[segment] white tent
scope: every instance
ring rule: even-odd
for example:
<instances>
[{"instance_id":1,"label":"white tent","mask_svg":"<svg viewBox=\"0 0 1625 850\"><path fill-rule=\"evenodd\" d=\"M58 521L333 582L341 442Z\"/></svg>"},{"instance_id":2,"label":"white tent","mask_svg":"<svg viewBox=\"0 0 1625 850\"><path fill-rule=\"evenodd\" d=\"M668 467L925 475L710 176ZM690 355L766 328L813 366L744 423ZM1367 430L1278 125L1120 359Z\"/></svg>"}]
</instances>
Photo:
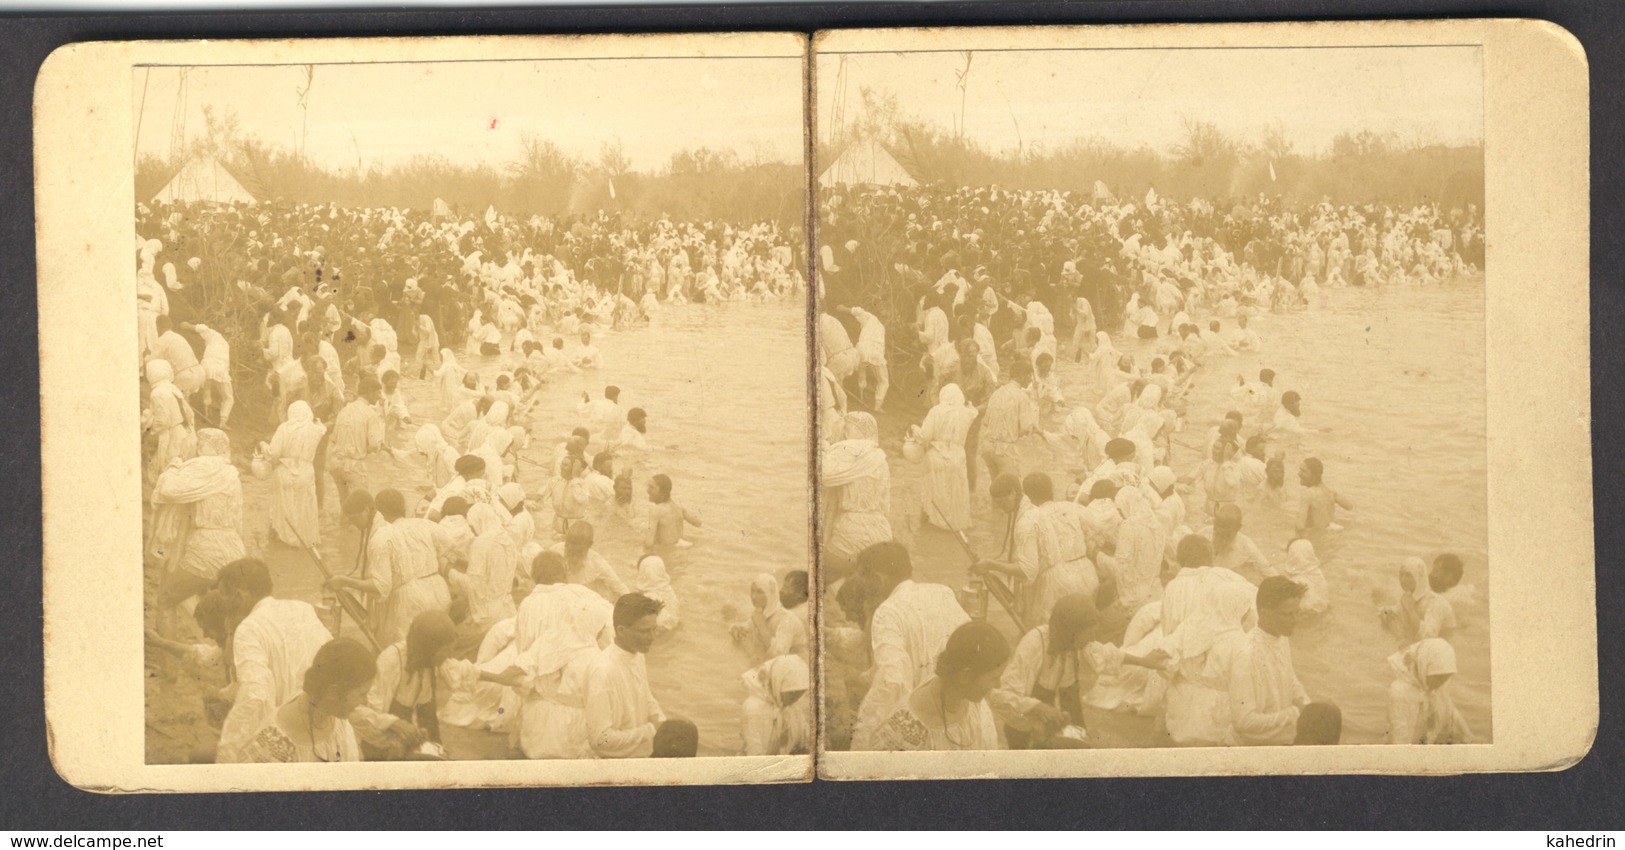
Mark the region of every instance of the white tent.
<instances>
[{"instance_id":1,"label":"white tent","mask_svg":"<svg viewBox=\"0 0 1625 850\"><path fill-rule=\"evenodd\" d=\"M842 153L819 177L819 185L824 186L861 185L883 185L916 186L919 182L879 143L871 139L855 143Z\"/></svg>"},{"instance_id":2,"label":"white tent","mask_svg":"<svg viewBox=\"0 0 1625 850\"><path fill-rule=\"evenodd\" d=\"M257 199L213 157L189 159L177 174L154 196L153 200L166 203L177 202L230 204L240 202L254 204Z\"/></svg>"}]
</instances>

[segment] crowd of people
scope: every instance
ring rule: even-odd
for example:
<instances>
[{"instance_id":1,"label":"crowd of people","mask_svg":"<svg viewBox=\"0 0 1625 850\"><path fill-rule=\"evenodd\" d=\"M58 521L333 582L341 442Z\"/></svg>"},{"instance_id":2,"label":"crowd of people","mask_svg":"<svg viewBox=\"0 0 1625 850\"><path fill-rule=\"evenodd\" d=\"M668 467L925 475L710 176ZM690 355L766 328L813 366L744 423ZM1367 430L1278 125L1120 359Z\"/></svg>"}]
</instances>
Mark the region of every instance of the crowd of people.
<instances>
[{"instance_id":1,"label":"crowd of people","mask_svg":"<svg viewBox=\"0 0 1625 850\"><path fill-rule=\"evenodd\" d=\"M1313 453L1318 425L1287 361L1232 379L1225 408L1193 403L1196 382L1230 382L1227 364L1239 353L1271 355L1253 319L1321 308L1331 290L1456 286L1482 263L1482 220L1476 206L1291 204L1271 197L1232 206L1155 197L1125 203L1050 191L842 186L825 189L819 208L819 427L830 745L861 750L974 750L1100 746L1099 719L1127 715L1150 720L1136 745L1196 746L1334 744L1342 739L1340 707L1305 691L1296 674L1290 640L1299 622L1322 615L1332 603L1323 553L1360 502L1333 487L1338 472ZM1386 740L1393 743L1460 744L1476 738L1451 698L1456 620L1449 594L1463 579L1463 558L1447 552L1405 560L1393 576L1395 604L1376 611L1395 642L1386 651L1392 670ZM971 563L963 589L917 579L913 563L933 535ZM892 475L907 464L919 469L921 513L901 520L892 512ZM1280 516L1294 531L1266 546L1242 532L1248 514ZM999 553L979 554L969 537L986 524L1000 532ZM909 423L891 452L880 444L884 419Z\"/></svg>"},{"instance_id":2,"label":"crowd of people","mask_svg":"<svg viewBox=\"0 0 1625 850\"><path fill-rule=\"evenodd\" d=\"M449 726L505 734L504 755L539 759L692 756L703 747L693 721L668 715L650 688L644 660L652 645L684 625L671 574L702 568L690 549L703 512L681 503L643 408L623 408L612 375L636 380L638 363L608 364L595 343L606 334L654 323L675 304L804 298L796 232L772 224L624 222L616 215L523 220L489 211L481 218L436 217L421 211L323 206L154 204L137 208L135 247L148 525L149 659L162 676L199 675L222 712L217 747L195 757L223 762L446 758ZM731 628L744 656L743 755L807 753L811 736L805 570L761 574L749 587L753 612ZM309 557L325 576L322 605L277 596L271 555ZM595 531L610 523L638 530L644 553L633 563L613 563L594 547ZM604 385L562 410L543 406L541 390L567 376ZM245 470L270 494L268 511L245 515ZM360 553L353 570L322 563L336 537Z\"/></svg>"}]
</instances>

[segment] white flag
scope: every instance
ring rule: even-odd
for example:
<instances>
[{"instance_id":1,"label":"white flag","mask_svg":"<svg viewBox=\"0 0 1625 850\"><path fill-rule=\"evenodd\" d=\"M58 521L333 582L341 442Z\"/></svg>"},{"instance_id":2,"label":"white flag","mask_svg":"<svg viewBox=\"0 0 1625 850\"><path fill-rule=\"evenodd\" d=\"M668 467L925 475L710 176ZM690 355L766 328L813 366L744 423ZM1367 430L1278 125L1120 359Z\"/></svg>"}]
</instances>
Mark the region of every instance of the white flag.
<instances>
[{"instance_id":1,"label":"white flag","mask_svg":"<svg viewBox=\"0 0 1625 850\"><path fill-rule=\"evenodd\" d=\"M1271 161L1269 165L1269 171L1272 183L1276 181L1276 173L1273 161Z\"/></svg>"},{"instance_id":2,"label":"white flag","mask_svg":"<svg viewBox=\"0 0 1625 850\"><path fill-rule=\"evenodd\" d=\"M612 178L608 178L608 186L609 192L611 199L616 199L617 196L614 184Z\"/></svg>"}]
</instances>

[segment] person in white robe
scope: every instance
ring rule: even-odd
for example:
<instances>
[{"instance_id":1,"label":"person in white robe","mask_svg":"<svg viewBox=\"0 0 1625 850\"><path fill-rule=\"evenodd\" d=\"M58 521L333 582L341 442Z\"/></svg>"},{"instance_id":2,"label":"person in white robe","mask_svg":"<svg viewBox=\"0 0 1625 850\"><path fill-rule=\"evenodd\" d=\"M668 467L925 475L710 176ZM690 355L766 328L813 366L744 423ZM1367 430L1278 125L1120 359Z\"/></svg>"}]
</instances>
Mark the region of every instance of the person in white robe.
<instances>
[{"instance_id":1,"label":"person in white robe","mask_svg":"<svg viewBox=\"0 0 1625 850\"><path fill-rule=\"evenodd\" d=\"M652 755L655 730L667 718L649 688L645 658L658 632L657 622L660 603L642 595L629 593L616 601L613 614L614 641L591 658L586 668L583 702L589 752L596 758L646 757Z\"/></svg>"},{"instance_id":2,"label":"person in white robe","mask_svg":"<svg viewBox=\"0 0 1625 850\"><path fill-rule=\"evenodd\" d=\"M470 453L475 453L484 447L490 435L508 429L512 408L510 404L493 396L493 402L481 417L470 422L466 444Z\"/></svg>"},{"instance_id":3,"label":"person in white robe","mask_svg":"<svg viewBox=\"0 0 1625 850\"><path fill-rule=\"evenodd\" d=\"M905 443L905 454L909 453L908 441L923 449L923 455L929 467L923 510L927 521L939 528L951 531L967 530L971 524L969 487L966 472L965 440L976 418L977 410L968 404L958 385L950 383L943 386L938 395L938 403Z\"/></svg>"},{"instance_id":4,"label":"person in white robe","mask_svg":"<svg viewBox=\"0 0 1625 850\"><path fill-rule=\"evenodd\" d=\"M156 435L156 447L151 456L147 472L148 480L152 482L175 461L192 457L196 447L195 427L192 409L183 392L173 382L173 369L167 361L159 359L147 360L145 371L149 388L149 405L142 415L143 432Z\"/></svg>"},{"instance_id":5,"label":"person in white robe","mask_svg":"<svg viewBox=\"0 0 1625 850\"><path fill-rule=\"evenodd\" d=\"M1161 597L1163 587L1161 578L1167 545L1167 535L1140 489L1131 487L1118 489L1115 500L1123 519L1118 528L1113 562L1116 569L1118 604L1127 609L1137 611L1145 604Z\"/></svg>"},{"instance_id":6,"label":"person in white robe","mask_svg":"<svg viewBox=\"0 0 1625 850\"><path fill-rule=\"evenodd\" d=\"M891 482L888 458L878 442L878 423L869 413L849 413L844 420L845 438L822 451L820 470L820 484L826 491L824 514L828 529L825 547L825 557L844 571L862 550L875 543L891 539L893 535L889 514L891 503Z\"/></svg>"},{"instance_id":7,"label":"person in white robe","mask_svg":"<svg viewBox=\"0 0 1625 850\"><path fill-rule=\"evenodd\" d=\"M806 754L809 750L812 731L809 694L810 676L807 661L797 655L782 655L770 659L743 675L747 693L741 712L741 735L743 742L743 756Z\"/></svg>"},{"instance_id":8,"label":"person in white robe","mask_svg":"<svg viewBox=\"0 0 1625 850\"><path fill-rule=\"evenodd\" d=\"M1099 618L1092 599L1087 594L1074 594L1060 598L1042 623L1025 632L988 701L1005 732L1005 738L1011 749L1042 748L1071 745L1054 739L1068 726L1084 727L1084 695L1091 693L1102 675L1108 676L1126 668L1146 673L1164 659L1158 654L1136 656L1116 646L1095 640Z\"/></svg>"},{"instance_id":9,"label":"person in white robe","mask_svg":"<svg viewBox=\"0 0 1625 850\"><path fill-rule=\"evenodd\" d=\"M460 456L459 452L446 441L437 425L431 424L423 424L414 435L414 446L419 457L425 460L427 467L427 483L431 489L437 490L445 486L455 475L455 463Z\"/></svg>"},{"instance_id":10,"label":"person in white robe","mask_svg":"<svg viewBox=\"0 0 1625 850\"><path fill-rule=\"evenodd\" d=\"M1305 538L1296 538L1287 545L1285 561L1264 566L1262 573L1266 576L1280 576L1302 585L1305 589L1300 604L1301 612L1312 615L1325 612L1329 606L1329 587L1327 578L1312 542Z\"/></svg>"},{"instance_id":11,"label":"person in white robe","mask_svg":"<svg viewBox=\"0 0 1625 850\"><path fill-rule=\"evenodd\" d=\"M888 541L866 548L858 557L859 580L872 588L874 609L869 628L873 669L870 686L861 703L853 726L853 750L878 749L877 735L881 727L918 687L932 677L936 659L954 630L969 620L952 589L940 584L914 582L910 554L899 542Z\"/></svg>"},{"instance_id":12,"label":"person in white robe","mask_svg":"<svg viewBox=\"0 0 1625 850\"><path fill-rule=\"evenodd\" d=\"M1229 677L1230 712L1235 742L1244 745L1290 745L1297 739L1300 714L1311 700L1296 675L1291 654L1290 637L1297 624L1304 587L1286 578L1270 577L1260 583L1256 597L1258 623L1233 659Z\"/></svg>"},{"instance_id":13,"label":"person in white robe","mask_svg":"<svg viewBox=\"0 0 1625 850\"><path fill-rule=\"evenodd\" d=\"M175 606L190 603L213 585L222 567L246 555L240 532L243 498L239 471L231 464L229 437L217 428L198 431L198 456L172 465L159 476L153 491L155 541L166 550L166 562L172 565L162 580L157 621L160 633L169 636L168 619Z\"/></svg>"},{"instance_id":14,"label":"person in white robe","mask_svg":"<svg viewBox=\"0 0 1625 850\"><path fill-rule=\"evenodd\" d=\"M614 386L606 386L603 397L598 399L590 399L584 392L582 402L577 407L577 412L589 429L591 436L589 440L589 451L596 451L617 439L626 420L626 412L618 403L620 392L619 388Z\"/></svg>"},{"instance_id":15,"label":"person in white robe","mask_svg":"<svg viewBox=\"0 0 1625 850\"><path fill-rule=\"evenodd\" d=\"M780 584L772 573L761 573L751 580L749 591L753 609L748 621L735 624L730 628L734 640L758 661L764 660L787 654L794 654L807 657L808 646L805 622L784 608L781 599Z\"/></svg>"},{"instance_id":16,"label":"person in white robe","mask_svg":"<svg viewBox=\"0 0 1625 850\"><path fill-rule=\"evenodd\" d=\"M514 616L513 583L519 557L519 546L506 531L503 518L496 508L485 504L473 504L467 515L469 525L475 536L470 546L466 570L470 622L482 629L501 619Z\"/></svg>"},{"instance_id":17,"label":"person in white robe","mask_svg":"<svg viewBox=\"0 0 1625 850\"><path fill-rule=\"evenodd\" d=\"M234 761L245 763L321 763L362 761L362 752L351 719L372 714L364 699L376 675L376 663L370 649L351 639L334 639L323 644L313 655L293 697L271 711L264 722L234 754Z\"/></svg>"},{"instance_id":18,"label":"person in white robe","mask_svg":"<svg viewBox=\"0 0 1625 850\"><path fill-rule=\"evenodd\" d=\"M458 361L453 351L448 348L442 348L439 353L440 359L439 364L434 373L440 392L442 406L447 409L454 409L467 399L465 392L464 379L468 372Z\"/></svg>"},{"instance_id":19,"label":"person in white robe","mask_svg":"<svg viewBox=\"0 0 1625 850\"><path fill-rule=\"evenodd\" d=\"M192 327L204 341L204 351L201 362L204 373L203 402L204 409L214 408L217 425L224 429L229 423L229 418L234 406L234 386L231 375L230 344L220 332L200 323Z\"/></svg>"},{"instance_id":20,"label":"person in white robe","mask_svg":"<svg viewBox=\"0 0 1625 850\"><path fill-rule=\"evenodd\" d=\"M288 406L288 419L279 426L263 453L274 465L275 486L270 513L271 527L277 538L287 545L302 549L319 544L319 531L314 458L319 445L327 430L324 424L314 421L313 411L307 402L299 399Z\"/></svg>"},{"instance_id":21,"label":"person in white robe","mask_svg":"<svg viewBox=\"0 0 1625 850\"><path fill-rule=\"evenodd\" d=\"M1163 649L1170 657L1169 687L1165 699L1165 725L1171 739L1178 745L1227 745L1234 734L1229 708L1228 675L1235 655L1245 643L1246 633L1256 625L1256 588L1246 579L1229 570L1212 566L1212 545L1204 538L1190 534L1179 543L1178 558L1181 568L1164 589L1162 604Z\"/></svg>"},{"instance_id":22,"label":"person in white robe","mask_svg":"<svg viewBox=\"0 0 1625 850\"><path fill-rule=\"evenodd\" d=\"M662 631L675 630L680 624L680 604L667 570L665 562L658 554L644 554L637 563L634 577L631 583L631 591L661 601L662 607L656 623Z\"/></svg>"},{"instance_id":23,"label":"person in white robe","mask_svg":"<svg viewBox=\"0 0 1625 850\"><path fill-rule=\"evenodd\" d=\"M1445 639L1434 637L1424 639L1390 656L1388 661L1396 677L1390 688L1387 742L1391 744L1462 744L1475 742L1475 737L1450 696L1449 683L1457 671L1456 652Z\"/></svg>"},{"instance_id":24,"label":"person in white robe","mask_svg":"<svg viewBox=\"0 0 1625 850\"><path fill-rule=\"evenodd\" d=\"M450 589L442 574L441 561L449 561L456 546L448 530L426 519L406 516L404 497L396 490L383 490L370 500L363 494L354 494L344 507L351 522L364 531L365 566L361 577L336 576L328 581L332 587L354 590L377 599L372 607L371 628L380 644L389 645L402 638L417 615L424 611L449 609L451 601Z\"/></svg>"},{"instance_id":25,"label":"person in white robe","mask_svg":"<svg viewBox=\"0 0 1625 850\"><path fill-rule=\"evenodd\" d=\"M515 621L516 663L524 673L518 690L521 696L519 742L527 759L590 757L583 713L586 669L599 651L613 640L613 606L596 593L580 585L567 583L563 557L546 551L535 558L531 572L535 586L519 606Z\"/></svg>"},{"instance_id":26,"label":"person in white robe","mask_svg":"<svg viewBox=\"0 0 1625 850\"><path fill-rule=\"evenodd\" d=\"M953 631L930 667L933 675L911 691L875 734L872 749L894 751L971 751L999 749L999 737L994 713L988 702L1011 655L1008 640L996 628L981 620L964 623Z\"/></svg>"},{"instance_id":27,"label":"person in white robe","mask_svg":"<svg viewBox=\"0 0 1625 850\"><path fill-rule=\"evenodd\" d=\"M1046 473L1031 473L1023 481L1005 472L989 486L995 507L1010 515L1003 560L982 559L972 570L997 572L1009 577L1016 599L1016 611L1023 625L1042 621L1061 597L1080 593L1092 598L1101 583L1094 564L1088 557L1088 537L1078 504L1053 500L1053 482Z\"/></svg>"},{"instance_id":28,"label":"person in white robe","mask_svg":"<svg viewBox=\"0 0 1625 850\"><path fill-rule=\"evenodd\" d=\"M483 671L472 661L450 657L457 639L456 627L447 612L435 610L418 613L403 637L383 649L377 656L377 674L367 695L367 705L373 712L358 720L357 730L363 740L386 751L391 748L390 730L397 718L409 722L423 732L427 740L441 744L441 712L455 694L471 692L482 683L500 686L513 678Z\"/></svg>"},{"instance_id":29,"label":"person in white robe","mask_svg":"<svg viewBox=\"0 0 1625 850\"><path fill-rule=\"evenodd\" d=\"M232 706L223 722L216 757L217 763L237 763L243 760L242 748L272 719L278 709L301 692L304 676L320 648L334 638L308 602L273 598L270 571L263 561L245 559L228 564L221 572L218 590L234 599L246 614L233 632L231 660L237 689Z\"/></svg>"},{"instance_id":30,"label":"person in white robe","mask_svg":"<svg viewBox=\"0 0 1625 850\"><path fill-rule=\"evenodd\" d=\"M889 386L889 368L886 358L886 327L877 317L860 307L853 306L847 310L859 324L860 332L855 347L858 357L857 375L860 394L867 391L869 386L873 386L871 409L877 412L882 411Z\"/></svg>"}]
</instances>

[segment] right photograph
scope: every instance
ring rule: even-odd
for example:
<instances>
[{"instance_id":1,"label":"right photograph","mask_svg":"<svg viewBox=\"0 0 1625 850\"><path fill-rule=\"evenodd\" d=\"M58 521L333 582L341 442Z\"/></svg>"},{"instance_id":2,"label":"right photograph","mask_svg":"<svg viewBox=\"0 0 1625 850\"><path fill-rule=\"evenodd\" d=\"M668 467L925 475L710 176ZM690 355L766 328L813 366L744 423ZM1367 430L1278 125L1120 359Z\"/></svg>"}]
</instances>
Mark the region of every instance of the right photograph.
<instances>
[{"instance_id":1,"label":"right photograph","mask_svg":"<svg viewBox=\"0 0 1625 850\"><path fill-rule=\"evenodd\" d=\"M933 751L1492 743L1486 398L1485 138L1482 46L821 51L816 54L816 261L824 750Z\"/></svg>"}]
</instances>

